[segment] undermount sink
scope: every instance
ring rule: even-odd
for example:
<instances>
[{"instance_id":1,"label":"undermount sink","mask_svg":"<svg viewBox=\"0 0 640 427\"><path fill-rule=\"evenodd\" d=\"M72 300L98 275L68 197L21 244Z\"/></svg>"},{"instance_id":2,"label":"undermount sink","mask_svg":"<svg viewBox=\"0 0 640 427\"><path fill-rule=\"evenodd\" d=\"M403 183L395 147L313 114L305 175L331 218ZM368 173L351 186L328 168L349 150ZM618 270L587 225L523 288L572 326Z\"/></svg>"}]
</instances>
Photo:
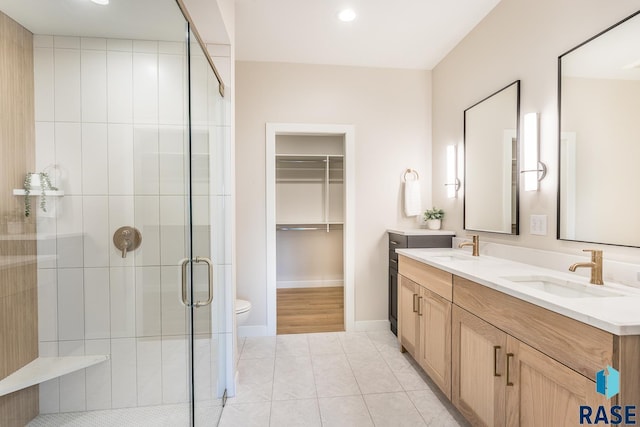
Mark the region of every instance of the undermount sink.
<instances>
[{"instance_id":1,"label":"undermount sink","mask_svg":"<svg viewBox=\"0 0 640 427\"><path fill-rule=\"evenodd\" d=\"M458 261L472 261L477 259L471 256L460 254L448 254L437 254L429 255L429 258L435 261L447 262Z\"/></svg>"},{"instance_id":2,"label":"undermount sink","mask_svg":"<svg viewBox=\"0 0 640 427\"><path fill-rule=\"evenodd\" d=\"M568 298L599 298L616 297L625 296L622 293L603 288L597 285L584 284L556 278L547 276L541 276L533 275L531 276L517 276L503 277L501 278L515 283L519 286L523 286L557 296Z\"/></svg>"}]
</instances>

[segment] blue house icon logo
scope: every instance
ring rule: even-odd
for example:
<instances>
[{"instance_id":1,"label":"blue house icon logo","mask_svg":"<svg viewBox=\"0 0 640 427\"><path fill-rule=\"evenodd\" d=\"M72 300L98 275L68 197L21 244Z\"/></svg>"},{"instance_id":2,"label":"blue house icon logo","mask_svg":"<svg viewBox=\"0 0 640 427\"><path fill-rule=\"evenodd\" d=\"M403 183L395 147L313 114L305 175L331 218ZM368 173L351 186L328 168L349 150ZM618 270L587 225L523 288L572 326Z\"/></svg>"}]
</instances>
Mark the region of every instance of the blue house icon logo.
<instances>
[{"instance_id":1,"label":"blue house icon logo","mask_svg":"<svg viewBox=\"0 0 640 427\"><path fill-rule=\"evenodd\" d=\"M604 369L597 372L596 375L596 391L601 394L607 396L605 397L609 399L618 394L620 387L620 376L618 371L610 366L606 367L607 374Z\"/></svg>"}]
</instances>

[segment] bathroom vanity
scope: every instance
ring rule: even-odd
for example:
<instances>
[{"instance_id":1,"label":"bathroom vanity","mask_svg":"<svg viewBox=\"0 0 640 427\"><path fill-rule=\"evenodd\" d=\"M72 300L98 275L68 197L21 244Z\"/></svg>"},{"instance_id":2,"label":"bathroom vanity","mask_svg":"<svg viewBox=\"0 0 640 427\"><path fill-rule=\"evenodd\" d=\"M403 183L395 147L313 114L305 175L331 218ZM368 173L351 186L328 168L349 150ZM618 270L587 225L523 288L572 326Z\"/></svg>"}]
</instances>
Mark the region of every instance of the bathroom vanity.
<instances>
[{"instance_id":1,"label":"bathroom vanity","mask_svg":"<svg viewBox=\"0 0 640 427\"><path fill-rule=\"evenodd\" d=\"M400 249L399 254L399 339L401 350L409 352L442 391L472 424L489 426L530 425L534 419L536 425L579 425L580 405L588 405L596 411L598 406L639 405L640 399L640 289L608 283L603 286L592 285L582 277L488 256L474 257L462 250ZM610 399L596 392L596 373L611 366L620 372L620 393Z\"/></svg>"},{"instance_id":2,"label":"bathroom vanity","mask_svg":"<svg viewBox=\"0 0 640 427\"><path fill-rule=\"evenodd\" d=\"M454 232L442 230L410 229L405 230L399 229L387 229L389 241L388 298L388 311L391 331L397 335L398 297L398 255L394 250L401 248L452 248L452 239L455 235Z\"/></svg>"}]
</instances>

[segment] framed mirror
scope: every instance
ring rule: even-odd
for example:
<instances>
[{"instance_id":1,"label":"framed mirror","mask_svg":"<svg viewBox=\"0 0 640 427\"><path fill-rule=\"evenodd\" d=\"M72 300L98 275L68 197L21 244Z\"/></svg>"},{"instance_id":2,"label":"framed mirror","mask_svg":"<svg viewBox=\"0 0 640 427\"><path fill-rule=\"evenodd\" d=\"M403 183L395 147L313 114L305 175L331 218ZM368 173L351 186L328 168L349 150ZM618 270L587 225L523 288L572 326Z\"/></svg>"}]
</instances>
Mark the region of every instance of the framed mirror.
<instances>
[{"instance_id":1,"label":"framed mirror","mask_svg":"<svg viewBox=\"0 0 640 427\"><path fill-rule=\"evenodd\" d=\"M640 222L637 217L640 206L640 193L634 188L640 180L640 169L637 164L640 153L640 12L638 12L560 56L558 61L559 79L559 178L557 239L628 246L640 247Z\"/></svg>"},{"instance_id":2,"label":"framed mirror","mask_svg":"<svg viewBox=\"0 0 640 427\"><path fill-rule=\"evenodd\" d=\"M520 81L518 80L470 107L464 111L464 151L465 155L464 196L464 229L474 231L481 231L515 235L519 234L518 212L519 182L518 169Z\"/></svg>"}]
</instances>

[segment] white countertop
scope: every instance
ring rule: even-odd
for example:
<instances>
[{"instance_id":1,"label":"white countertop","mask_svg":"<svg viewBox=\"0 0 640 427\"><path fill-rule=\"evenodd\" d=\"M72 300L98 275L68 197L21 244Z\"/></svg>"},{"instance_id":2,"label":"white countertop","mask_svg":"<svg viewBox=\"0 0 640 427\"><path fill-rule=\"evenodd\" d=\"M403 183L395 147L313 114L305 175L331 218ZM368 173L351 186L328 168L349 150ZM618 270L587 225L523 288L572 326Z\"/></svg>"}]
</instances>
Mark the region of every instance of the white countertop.
<instances>
[{"instance_id":1,"label":"white countertop","mask_svg":"<svg viewBox=\"0 0 640 427\"><path fill-rule=\"evenodd\" d=\"M430 235L448 235L455 236L455 232L446 230L440 230L418 229L387 229L387 232L396 234L409 236Z\"/></svg>"},{"instance_id":2,"label":"white countertop","mask_svg":"<svg viewBox=\"0 0 640 427\"><path fill-rule=\"evenodd\" d=\"M396 249L397 253L520 299L617 335L640 335L640 289L605 281L605 286L590 285L587 278L571 273L565 273L535 266L484 255L472 258L469 251L452 249ZM562 297L516 283L504 278L511 276L546 276L625 294L621 296L599 297ZM459 259L453 258L447 259L446 255L453 255Z\"/></svg>"}]
</instances>

